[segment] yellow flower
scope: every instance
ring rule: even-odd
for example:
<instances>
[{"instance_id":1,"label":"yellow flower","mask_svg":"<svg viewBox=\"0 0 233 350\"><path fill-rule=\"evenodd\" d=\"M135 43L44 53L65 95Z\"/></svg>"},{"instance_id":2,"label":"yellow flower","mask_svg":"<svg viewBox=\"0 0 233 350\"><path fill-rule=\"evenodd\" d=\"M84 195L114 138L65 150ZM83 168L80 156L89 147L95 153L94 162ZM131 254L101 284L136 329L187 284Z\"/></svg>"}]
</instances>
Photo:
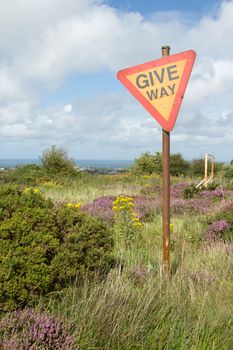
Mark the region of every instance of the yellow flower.
<instances>
[{"instance_id":1,"label":"yellow flower","mask_svg":"<svg viewBox=\"0 0 233 350\"><path fill-rule=\"evenodd\" d=\"M27 187L24 189L24 193L27 193L31 191L31 188L29 187Z\"/></svg>"},{"instance_id":2,"label":"yellow flower","mask_svg":"<svg viewBox=\"0 0 233 350\"><path fill-rule=\"evenodd\" d=\"M75 208L79 209L81 207L81 203L79 202L75 204Z\"/></svg>"},{"instance_id":3,"label":"yellow flower","mask_svg":"<svg viewBox=\"0 0 233 350\"><path fill-rule=\"evenodd\" d=\"M139 222L135 222L134 225L134 227L141 227L143 225Z\"/></svg>"},{"instance_id":4,"label":"yellow flower","mask_svg":"<svg viewBox=\"0 0 233 350\"><path fill-rule=\"evenodd\" d=\"M71 208L73 207L73 204L69 202L69 203L66 204L66 207Z\"/></svg>"},{"instance_id":5,"label":"yellow flower","mask_svg":"<svg viewBox=\"0 0 233 350\"><path fill-rule=\"evenodd\" d=\"M174 230L174 224L170 224L170 231L173 232Z\"/></svg>"},{"instance_id":6,"label":"yellow flower","mask_svg":"<svg viewBox=\"0 0 233 350\"><path fill-rule=\"evenodd\" d=\"M39 193L40 192L38 188L34 188L33 192L35 193Z\"/></svg>"}]
</instances>

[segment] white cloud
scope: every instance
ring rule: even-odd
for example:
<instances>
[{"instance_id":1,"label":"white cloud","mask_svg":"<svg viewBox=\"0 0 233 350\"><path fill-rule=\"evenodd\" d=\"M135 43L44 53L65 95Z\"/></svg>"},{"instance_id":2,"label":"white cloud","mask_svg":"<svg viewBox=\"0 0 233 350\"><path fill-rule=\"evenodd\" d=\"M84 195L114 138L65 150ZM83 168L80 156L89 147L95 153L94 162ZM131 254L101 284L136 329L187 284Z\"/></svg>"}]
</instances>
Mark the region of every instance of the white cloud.
<instances>
[{"instance_id":1,"label":"white cloud","mask_svg":"<svg viewBox=\"0 0 233 350\"><path fill-rule=\"evenodd\" d=\"M41 106L46 89L58 88L73 74L90 74L103 71L114 75L118 69L160 57L162 44L171 44L171 53L192 48L197 51L197 60L174 133L174 145L183 148L185 154L195 154L195 149L191 150L191 146L202 149L201 143L222 152L225 144L230 157L229 145L232 146L233 120L232 98L231 87L233 83L233 42L231 36L233 29L233 1L222 2L218 13L212 14L194 22L190 16L183 19L178 12L157 13L146 19L139 13L117 11L100 1L76 0L12 0L7 1L0 0L1 9L0 16L0 119L1 123L0 134L4 139L8 137L13 141L22 138L26 140L40 139L67 142L78 139L80 143L106 144L124 148L129 147L153 147L160 144L160 129L157 125L131 97L122 88L122 95L114 94L110 87L108 95L92 98L91 104L88 100L70 101L62 101L46 108ZM190 147L186 147L188 137Z\"/></svg>"}]
</instances>

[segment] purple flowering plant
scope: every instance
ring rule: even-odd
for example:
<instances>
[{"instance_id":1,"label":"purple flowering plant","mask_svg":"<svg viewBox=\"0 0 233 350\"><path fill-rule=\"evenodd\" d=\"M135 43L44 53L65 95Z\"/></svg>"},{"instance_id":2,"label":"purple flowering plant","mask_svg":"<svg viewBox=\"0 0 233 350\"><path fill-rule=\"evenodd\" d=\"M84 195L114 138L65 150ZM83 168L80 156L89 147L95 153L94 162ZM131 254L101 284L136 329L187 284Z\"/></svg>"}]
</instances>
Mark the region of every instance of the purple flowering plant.
<instances>
[{"instance_id":1,"label":"purple flowering plant","mask_svg":"<svg viewBox=\"0 0 233 350\"><path fill-rule=\"evenodd\" d=\"M36 311L30 308L26 308L23 310L19 310L8 313L2 319L0 322L0 348L3 350L34 350L38 349L71 350L73 349L73 338L70 333L70 327L63 322L63 321L53 317L43 312Z\"/></svg>"},{"instance_id":2,"label":"purple flowering plant","mask_svg":"<svg viewBox=\"0 0 233 350\"><path fill-rule=\"evenodd\" d=\"M205 234L205 239L209 242L213 242L219 240L225 232L229 230L230 226L230 224L225 220L223 219L222 219L215 221L209 225Z\"/></svg>"}]
</instances>

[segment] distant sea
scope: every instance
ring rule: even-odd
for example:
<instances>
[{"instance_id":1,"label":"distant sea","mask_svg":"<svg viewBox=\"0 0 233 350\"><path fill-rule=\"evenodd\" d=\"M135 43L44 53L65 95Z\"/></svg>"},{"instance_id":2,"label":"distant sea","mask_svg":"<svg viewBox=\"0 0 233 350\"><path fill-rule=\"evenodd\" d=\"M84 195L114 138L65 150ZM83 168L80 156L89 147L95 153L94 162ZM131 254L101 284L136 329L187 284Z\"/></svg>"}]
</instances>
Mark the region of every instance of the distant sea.
<instances>
[{"instance_id":1,"label":"distant sea","mask_svg":"<svg viewBox=\"0 0 233 350\"><path fill-rule=\"evenodd\" d=\"M75 160L75 164L81 168L90 169L125 169L129 167L133 164L133 161L127 160L84 160L86 159L78 160L79 159ZM40 161L37 159L0 159L0 168L13 168L17 166L29 164L40 164Z\"/></svg>"}]
</instances>

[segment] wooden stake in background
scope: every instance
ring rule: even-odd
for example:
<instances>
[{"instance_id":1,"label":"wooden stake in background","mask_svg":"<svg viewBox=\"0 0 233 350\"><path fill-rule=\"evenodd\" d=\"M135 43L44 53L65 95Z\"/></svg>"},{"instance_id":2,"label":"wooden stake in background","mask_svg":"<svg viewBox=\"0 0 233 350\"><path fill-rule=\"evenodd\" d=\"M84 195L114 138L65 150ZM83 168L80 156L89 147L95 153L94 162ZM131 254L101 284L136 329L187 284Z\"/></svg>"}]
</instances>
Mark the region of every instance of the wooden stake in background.
<instances>
[{"instance_id":1,"label":"wooden stake in background","mask_svg":"<svg viewBox=\"0 0 233 350\"><path fill-rule=\"evenodd\" d=\"M170 271L170 132L166 131L167 130L162 129L162 143L163 165L162 193L162 206L163 228L163 274L168 275ZM162 46L162 56L170 56L170 46Z\"/></svg>"}]
</instances>

